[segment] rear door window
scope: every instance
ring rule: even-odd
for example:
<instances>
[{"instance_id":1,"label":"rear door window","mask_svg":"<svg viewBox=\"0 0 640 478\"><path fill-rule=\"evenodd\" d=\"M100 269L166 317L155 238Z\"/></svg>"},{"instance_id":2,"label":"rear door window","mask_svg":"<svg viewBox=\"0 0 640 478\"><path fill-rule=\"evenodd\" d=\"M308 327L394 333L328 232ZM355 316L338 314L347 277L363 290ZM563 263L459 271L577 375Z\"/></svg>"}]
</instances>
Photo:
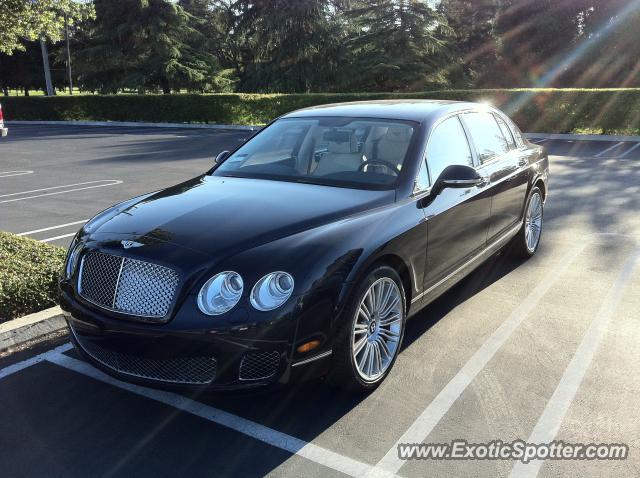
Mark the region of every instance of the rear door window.
<instances>
[{"instance_id":1,"label":"rear door window","mask_svg":"<svg viewBox=\"0 0 640 478\"><path fill-rule=\"evenodd\" d=\"M502 155L509 151L509 146L493 114L486 112L473 112L469 113L465 113L462 117L470 133L480 159L481 163L484 163Z\"/></svg>"},{"instance_id":2,"label":"rear door window","mask_svg":"<svg viewBox=\"0 0 640 478\"><path fill-rule=\"evenodd\" d=\"M516 142L518 148L524 148L525 144L524 139L520 130L515 124L515 123L508 118L506 118L506 120Z\"/></svg>"},{"instance_id":3,"label":"rear door window","mask_svg":"<svg viewBox=\"0 0 640 478\"><path fill-rule=\"evenodd\" d=\"M498 115L494 115L495 118L508 144L509 149L517 149L516 144L512 133L504 120Z\"/></svg>"}]
</instances>

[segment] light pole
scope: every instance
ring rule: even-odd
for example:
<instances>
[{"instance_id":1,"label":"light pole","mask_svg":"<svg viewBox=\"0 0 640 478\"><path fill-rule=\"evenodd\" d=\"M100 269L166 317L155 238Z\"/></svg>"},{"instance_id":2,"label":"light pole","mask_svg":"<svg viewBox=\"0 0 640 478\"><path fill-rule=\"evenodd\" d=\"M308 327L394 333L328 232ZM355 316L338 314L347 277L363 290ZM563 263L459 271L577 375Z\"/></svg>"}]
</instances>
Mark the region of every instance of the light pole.
<instances>
[{"instance_id":1,"label":"light pole","mask_svg":"<svg viewBox=\"0 0 640 478\"><path fill-rule=\"evenodd\" d=\"M69 87L69 94L73 96L73 88L72 77L71 62L69 42L68 20L68 16L66 11L64 15L65 25L65 40L66 44L67 64L67 68Z\"/></svg>"},{"instance_id":2,"label":"light pole","mask_svg":"<svg viewBox=\"0 0 640 478\"><path fill-rule=\"evenodd\" d=\"M44 35L40 35L40 43L43 61L43 66L46 84L47 96L53 96L53 88L51 78L50 67L49 63L48 52L46 44L46 39Z\"/></svg>"}]
</instances>

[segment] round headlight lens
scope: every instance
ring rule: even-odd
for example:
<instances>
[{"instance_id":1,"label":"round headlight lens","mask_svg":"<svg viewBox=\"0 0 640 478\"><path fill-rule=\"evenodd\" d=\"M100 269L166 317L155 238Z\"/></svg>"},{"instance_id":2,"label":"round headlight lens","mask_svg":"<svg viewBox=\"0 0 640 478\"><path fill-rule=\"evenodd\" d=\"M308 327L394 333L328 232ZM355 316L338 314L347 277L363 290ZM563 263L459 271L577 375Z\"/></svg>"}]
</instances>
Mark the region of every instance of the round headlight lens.
<instances>
[{"instance_id":1,"label":"round headlight lens","mask_svg":"<svg viewBox=\"0 0 640 478\"><path fill-rule=\"evenodd\" d=\"M239 301L242 295L243 289L243 281L241 277L238 273L231 271L224 271L212 277L204 284L199 293L197 299L198 308L205 314L210 315L220 315L232 309Z\"/></svg>"},{"instance_id":2,"label":"round headlight lens","mask_svg":"<svg viewBox=\"0 0 640 478\"><path fill-rule=\"evenodd\" d=\"M279 271L268 274L259 280L253 288L250 297L250 301L254 308L261 311L268 311L279 307L287 301L293 292L294 284L294 280L292 276L285 272Z\"/></svg>"}]
</instances>

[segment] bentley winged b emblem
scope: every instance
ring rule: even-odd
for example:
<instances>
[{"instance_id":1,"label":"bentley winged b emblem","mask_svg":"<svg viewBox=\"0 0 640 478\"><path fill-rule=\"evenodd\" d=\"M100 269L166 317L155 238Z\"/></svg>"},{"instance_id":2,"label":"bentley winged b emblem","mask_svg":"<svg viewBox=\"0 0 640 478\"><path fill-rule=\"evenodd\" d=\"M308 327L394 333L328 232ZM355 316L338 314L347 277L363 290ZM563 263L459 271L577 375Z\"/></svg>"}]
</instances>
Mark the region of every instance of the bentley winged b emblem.
<instances>
[{"instance_id":1,"label":"bentley winged b emblem","mask_svg":"<svg viewBox=\"0 0 640 478\"><path fill-rule=\"evenodd\" d=\"M144 244L134 241L130 240L122 240L124 241L120 241L125 250L126 249L137 247L142 247Z\"/></svg>"}]
</instances>

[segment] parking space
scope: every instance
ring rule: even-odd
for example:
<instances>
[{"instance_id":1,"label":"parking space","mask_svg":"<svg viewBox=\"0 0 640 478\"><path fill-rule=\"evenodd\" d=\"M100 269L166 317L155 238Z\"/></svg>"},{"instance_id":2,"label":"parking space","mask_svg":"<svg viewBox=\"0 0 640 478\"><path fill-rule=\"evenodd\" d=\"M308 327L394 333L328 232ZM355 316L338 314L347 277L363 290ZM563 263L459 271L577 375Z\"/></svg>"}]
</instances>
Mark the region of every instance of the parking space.
<instances>
[{"instance_id":1,"label":"parking space","mask_svg":"<svg viewBox=\"0 0 640 478\"><path fill-rule=\"evenodd\" d=\"M538 255L523 264L499 253L408 323L404 344L393 371L381 387L369 396L354 396L327 388L321 381L240 393L187 395L130 385L107 376L81 361L67 345L56 344L0 359L0 468L6 476L285 476L632 476L636 476L640 466L640 411L635 404L640 393L638 345L640 338L640 160L640 147L612 142L570 142L553 140L543 143L551 153L551 190L545 213L545 230ZM176 183L207 169L216 153L242 140L248 133L201 130L146 130L32 126L12 129L15 137L0 146L4 171L35 171L6 178L0 173L0 201L57 191L65 193L0 203L3 229L62 245L82 222L118 200ZM575 443L624 443L630 447L629 459L614 461L547 460L525 465L506 460L400 460L396 445L403 443L447 443L457 438L473 443L522 439L535 442L557 439Z\"/></svg>"},{"instance_id":2,"label":"parking space","mask_svg":"<svg viewBox=\"0 0 640 478\"><path fill-rule=\"evenodd\" d=\"M581 157L586 156L600 158L612 158L630 160L640 160L640 142L634 141L609 141L591 140L585 141L561 139L538 139L532 139L532 142L545 146L551 155Z\"/></svg>"},{"instance_id":3,"label":"parking space","mask_svg":"<svg viewBox=\"0 0 640 478\"><path fill-rule=\"evenodd\" d=\"M0 144L1 169L0 174L0 191L1 229L25 235L66 247L83 221L119 201L178 183L210 168L214 157L222 150L232 148L249 136L251 132L234 130L136 128L117 127L13 125L10 134Z\"/></svg>"}]
</instances>

